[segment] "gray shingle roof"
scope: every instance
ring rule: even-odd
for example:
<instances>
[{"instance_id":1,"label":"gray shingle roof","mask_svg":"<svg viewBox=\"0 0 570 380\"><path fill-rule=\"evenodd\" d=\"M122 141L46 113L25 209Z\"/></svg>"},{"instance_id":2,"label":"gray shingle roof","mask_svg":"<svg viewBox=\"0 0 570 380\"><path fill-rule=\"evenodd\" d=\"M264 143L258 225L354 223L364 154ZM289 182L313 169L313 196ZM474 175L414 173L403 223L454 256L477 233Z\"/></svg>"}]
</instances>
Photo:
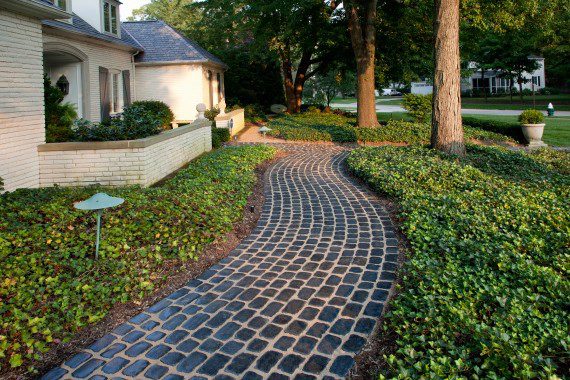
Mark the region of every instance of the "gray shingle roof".
<instances>
[{"instance_id":1,"label":"gray shingle roof","mask_svg":"<svg viewBox=\"0 0 570 380\"><path fill-rule=\"evenodd\" d=\"M148 63L153 62L187 62L204 61L226 66L221 60L201 47L195 42L187 38L170 26L162 21L157 20L155 21L146 21L124 22L123 27L142 47L144 52L135 57L136 62Z\"/></svg>"},{"instance_id":2,"label":"gray shingle roof","mask_svg":"<svg viewBox=\"0 0 570 380\"><path fill-rule=\"evenodd\" d=\"M65 22L50 20L43 20L42 22L44 25L77 33L90 37L96 38L104 41L126 46L142 51L143 49L123 28L121 34L121 39L107 34L101 33L77 15L73 14L72 20L72 24Z\"/></svg>"}]
</instances>

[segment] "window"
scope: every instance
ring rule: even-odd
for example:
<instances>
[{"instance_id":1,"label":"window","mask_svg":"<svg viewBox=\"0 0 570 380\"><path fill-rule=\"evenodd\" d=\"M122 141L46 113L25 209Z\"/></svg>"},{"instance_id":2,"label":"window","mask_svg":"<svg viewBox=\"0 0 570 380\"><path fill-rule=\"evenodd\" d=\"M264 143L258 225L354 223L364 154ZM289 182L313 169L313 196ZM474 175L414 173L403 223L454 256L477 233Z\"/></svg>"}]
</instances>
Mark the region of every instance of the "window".
<instances>
[{"instance_id":1,"label":"window","mask_svg":"<svg viewBox=\"0 0 570 380\"><path fill-rule=\"evenodd\" d=\"M68 0L51 0L52 3L56 6L62 9L67 11L68 9Z\"/></svg>"},{"instance_id":2,"label":"window","mask_svg":"<svg viewBox=\"0 0 570 380\"><path fill-rule=\"evenodd\" d=\"M540 76L533 76L532 79L532 83L537 86L540 87L541 85Z\"/></svg>"},{"instance_id":3,"label":"window","mask_svg":"<svg viewBox=\"0 0 570 380\"><path fill-rule=\"evenodd\" d=\"M118 8L116 4L107 1L103 1L103 30L108 33L115 34L113 35L118 35Z\"/></svg>"},{"instance_id":4,"label":"window","mask_svg":"<svg viewBox=\"0 0 570 380\"><path fill-rule=\"evenodd\" d=\"M111 83L110 84L110 113L113 114L119 113L122 111L121 84L121 80L119 72L112 71L110 78Z\"/></svg>"}]
</instances>

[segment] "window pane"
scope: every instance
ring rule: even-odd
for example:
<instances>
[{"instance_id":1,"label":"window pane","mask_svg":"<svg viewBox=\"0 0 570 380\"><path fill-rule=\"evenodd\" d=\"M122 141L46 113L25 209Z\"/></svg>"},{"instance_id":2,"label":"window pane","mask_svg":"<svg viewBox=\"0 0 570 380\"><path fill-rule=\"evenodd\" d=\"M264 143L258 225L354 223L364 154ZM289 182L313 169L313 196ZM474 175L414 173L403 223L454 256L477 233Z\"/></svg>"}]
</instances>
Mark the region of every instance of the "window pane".
<instances>
[{"instance_id":1,"label":"window pane","mask_svg":"<svg viewBox=\"0 0 570 380\"><path fill-rule=\"evenodd\" d=\"M117 7L113 5L111 5L111 31L113 34L117 34Z\"/></svg>"},{"instance_id":2,"label":"window pane","mask_svg":"<svg viewBox=\"0 0 570 380\"><path fill-rule=\"evenodd\" d=\"M106 2L104 2L103 18L104 24L104 31L109 32L111 31L110 24L110 4Z\"/></svg>"}]
</instances>

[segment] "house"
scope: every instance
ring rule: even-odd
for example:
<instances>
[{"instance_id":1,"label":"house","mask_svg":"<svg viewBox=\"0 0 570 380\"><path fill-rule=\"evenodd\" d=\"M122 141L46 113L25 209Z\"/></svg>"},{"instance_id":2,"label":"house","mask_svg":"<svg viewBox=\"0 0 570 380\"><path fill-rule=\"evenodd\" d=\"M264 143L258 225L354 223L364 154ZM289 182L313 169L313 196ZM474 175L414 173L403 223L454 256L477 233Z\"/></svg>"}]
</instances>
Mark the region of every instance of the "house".
<instances>
[{"instance_id":1,"label":"house","mask_svg":"<svg viewBox=\"0 0 570 380\"><path fill-rule=\"evenodd\" d=\"M461 85L462 92L482 92L484 88L492 94L509 93L509 88L510 84L508 80L502 77L500 70L486 70L483 78L481 70L476 69L476 63L471 62L468 67L473 69L470 76L462 78ZM544 58L540 57L532 56L528 58L538 61L538 68L531 73L522 73L526 81L522 85L523 90L533 90L537 91L545 87L545 71ZM427 81L411 82L411 93L416 94L431 94L433 91L433 86ZM512 87L518 90L518 84L514 83Z\"/></svg>"},{"instance_id":2,"label":"house","mask_svg":"<svg viewBox=\"0 0 570 380\"><path fill-rule=\"evenodd\" d=\"M118 113L134 100L162 100L171 107L178 121L193 121L197 116L196 105L203 102L209 107L216 106L224 96L224 73L227 67L223 62L161 21L120 23L120 2L116 0L0 0L0 176L4 181L5 190L10 191L18 188L39 186L39 160L37 147L45 142L43 83L44 72L50 77L53 84L63 89L66 95L64 101L74 104L80 117L96 122Z\"/></svg>"}]
</instances>

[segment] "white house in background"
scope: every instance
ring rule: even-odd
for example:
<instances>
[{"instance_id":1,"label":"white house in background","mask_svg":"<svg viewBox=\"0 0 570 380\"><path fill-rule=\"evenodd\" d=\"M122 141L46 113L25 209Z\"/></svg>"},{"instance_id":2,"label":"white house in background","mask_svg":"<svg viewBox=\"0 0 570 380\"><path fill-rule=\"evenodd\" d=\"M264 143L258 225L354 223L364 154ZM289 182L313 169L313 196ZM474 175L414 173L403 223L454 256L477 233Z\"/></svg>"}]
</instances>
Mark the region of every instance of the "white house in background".
<instances>
[{"instance_id":1,"label":"white house in background","mask_svg":"<svg viewBox=\"0 0 570 380\"><path fill-rule=\"evenodd\" d=\"M66 91L65 101L76 105L79 116L96 122L122 111L123 107L138 99L162 100L171 106L177 120L191 121L197 117L196 104L203 103L210 107L215 106L224 96L224 73L227 67L220 60L160 21L120 23L120 2L116 0L0 0L0 176L4 181L5 190L10 191L18 188L39 186L38 145L45 143L43 84L43 73L47 74L54 84Z\"/></svg>"},{"instance_id":2,"label":"white house in background","mask_svg":"<svg viewBox=\"0 0 570 380\"><path fill-rule=\"evenodd\" d=\"M501 77L501 72L498 70L486 70L483 79L481 74L481 70L476 70L468 77L462 78L462 82L461 87L462 91L476 90L481 91L486 87L492 94L501 93L509 93L509 81ZM523 83L522 88L532 90L534 84L535 92L545 87L545 69L544 58L540 57L532 56L528 58L538 61L539 67L531 73L524 72L522 76L526 79L526 83ZM431 94L433 91L433 85L427 81L411 82L411 92L414 94ZM468 68L476 69L476 63L471 62ZM514 82L513 87L518 90L518 84Z\"/></svg>"}]
</instances>

